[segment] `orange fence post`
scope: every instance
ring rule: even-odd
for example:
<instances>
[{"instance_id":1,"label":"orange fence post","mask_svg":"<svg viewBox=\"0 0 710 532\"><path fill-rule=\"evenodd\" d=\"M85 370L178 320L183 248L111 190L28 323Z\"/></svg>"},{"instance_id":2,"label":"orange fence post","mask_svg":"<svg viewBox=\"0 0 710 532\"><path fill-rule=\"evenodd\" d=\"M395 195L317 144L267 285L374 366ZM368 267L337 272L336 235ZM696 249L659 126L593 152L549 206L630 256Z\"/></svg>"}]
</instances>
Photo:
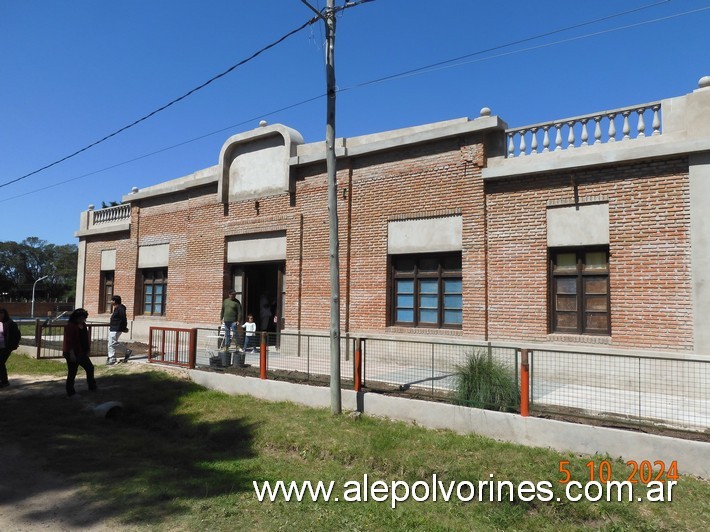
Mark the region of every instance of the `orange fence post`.
<instances>
[{"instance_id":1,"label":"orange fence post","mask_svg":"<svg viewBox=\"0 0 710 532\"><path fill-rule=\"evenodd\" d=\"M267 366L267 335L266 331L261 333L260 354L260 378L265 380L267 377Z\"/></svg>"},{"instance_id":2,"label":"orange fence post","mask_svg":"<svg viewBox=\"0 0 710 532\"><path fill-rule=\"evenodd\" d=\"M362 362L361 343L360 339L355 339L356 344L354 358L354 389L357 393L361 391L362 383Z\"/></svg>"},{"instance_id":3,"label":"orange fence post","mask_svg":"<svg viewBox=\"0 0 710 532\"><path fill-rule=\"evenodd\" d=\"M526 417L529 415L529 366L528 349L521 349L521 408L520 406L521 416Z\"/></svg>"}]
</instances>

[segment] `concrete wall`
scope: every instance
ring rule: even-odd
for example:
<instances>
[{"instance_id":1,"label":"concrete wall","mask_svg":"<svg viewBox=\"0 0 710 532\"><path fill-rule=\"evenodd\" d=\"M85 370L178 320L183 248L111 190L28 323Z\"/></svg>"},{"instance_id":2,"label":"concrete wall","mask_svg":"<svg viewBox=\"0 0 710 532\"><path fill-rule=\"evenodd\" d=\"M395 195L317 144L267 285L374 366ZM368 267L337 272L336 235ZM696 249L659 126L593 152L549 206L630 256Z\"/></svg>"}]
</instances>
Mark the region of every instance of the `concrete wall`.
<instances>
[{"instance_id":1,"label":"concrete wall","mask_svg":"<svg viewBox=\"0 0 710 532\"><path fill-rule=\"evenodd\" d=\"M695 341L695 349L697 353L710 356L710 207L710 152L705 152L691 157L689 174L690 178L690 205L691 213L690 217L692 258L693 316L693 330Z\"/></svg>"}]
</instances>

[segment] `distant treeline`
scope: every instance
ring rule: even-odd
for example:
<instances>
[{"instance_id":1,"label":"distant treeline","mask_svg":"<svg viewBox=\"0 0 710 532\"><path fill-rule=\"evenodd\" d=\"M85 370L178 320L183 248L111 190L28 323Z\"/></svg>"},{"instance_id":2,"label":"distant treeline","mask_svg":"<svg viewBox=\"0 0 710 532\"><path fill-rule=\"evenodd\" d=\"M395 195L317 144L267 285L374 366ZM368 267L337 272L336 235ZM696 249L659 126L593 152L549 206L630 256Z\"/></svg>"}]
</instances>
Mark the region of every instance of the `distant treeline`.
<instances>
[{"instance_id":1,"label":"distant treeline","mask_svg":"<svg viewBox=\"0 0 710 532\"><path fill-rule=\"evenodd\" d=\"M0 242L0 302L17 301L30 301L32 297L32 290L35 285L35 301L73 301L75 296L78 249L76 244L56 245L35 237L29 237L21 242ZM37 280L46 276L46 278L34 284Z\"/></svg>"}]
</instances>

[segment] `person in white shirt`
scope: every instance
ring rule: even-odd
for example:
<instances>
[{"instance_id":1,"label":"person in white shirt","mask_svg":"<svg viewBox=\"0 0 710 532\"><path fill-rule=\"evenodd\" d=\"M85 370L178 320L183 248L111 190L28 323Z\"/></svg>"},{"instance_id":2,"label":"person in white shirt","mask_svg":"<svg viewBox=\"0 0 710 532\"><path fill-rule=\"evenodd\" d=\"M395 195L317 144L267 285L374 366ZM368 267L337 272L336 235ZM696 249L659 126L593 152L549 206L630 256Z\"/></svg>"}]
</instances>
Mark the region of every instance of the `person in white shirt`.
<instances>
[{"instance_id":1,"label":"person in white shirt","mask_svg":"<svg viewBox=\"0 0 710 532\"><path fill-rule=\"evenodd\" d=\"M245 339L243 348L245 352L248 349L254 350L254 342L255 338L256 326L253 315L249 314L247 317L247 321L244 323L245 335Z\"/></svg>"}]
</instances>

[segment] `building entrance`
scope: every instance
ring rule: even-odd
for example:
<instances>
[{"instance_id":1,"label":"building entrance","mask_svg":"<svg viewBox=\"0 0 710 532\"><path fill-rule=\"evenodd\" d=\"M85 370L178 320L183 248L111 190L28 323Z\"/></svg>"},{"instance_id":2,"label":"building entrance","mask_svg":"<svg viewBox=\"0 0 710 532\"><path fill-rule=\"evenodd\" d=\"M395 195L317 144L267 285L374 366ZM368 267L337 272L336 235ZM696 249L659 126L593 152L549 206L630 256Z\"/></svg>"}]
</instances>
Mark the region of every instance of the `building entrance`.
<instances>
[{"instance_id":1,"label":"building entrance","mask_svg":"<svg viewBox=\"0 0 710 532\"><path fill-rule=\"evenodd\" d=\"M245 264L235 267L233 271L234 280L233 285L242 304L245 322L249 314L253 315L258 331L265 331L271 333L278 332L281 328L283 308L282 307L283 279L285 268L285 261L276 261L263 263ZM269 343L273 345L276 339L274 335L269 335Z\"/></svg>"}]
</instances>

